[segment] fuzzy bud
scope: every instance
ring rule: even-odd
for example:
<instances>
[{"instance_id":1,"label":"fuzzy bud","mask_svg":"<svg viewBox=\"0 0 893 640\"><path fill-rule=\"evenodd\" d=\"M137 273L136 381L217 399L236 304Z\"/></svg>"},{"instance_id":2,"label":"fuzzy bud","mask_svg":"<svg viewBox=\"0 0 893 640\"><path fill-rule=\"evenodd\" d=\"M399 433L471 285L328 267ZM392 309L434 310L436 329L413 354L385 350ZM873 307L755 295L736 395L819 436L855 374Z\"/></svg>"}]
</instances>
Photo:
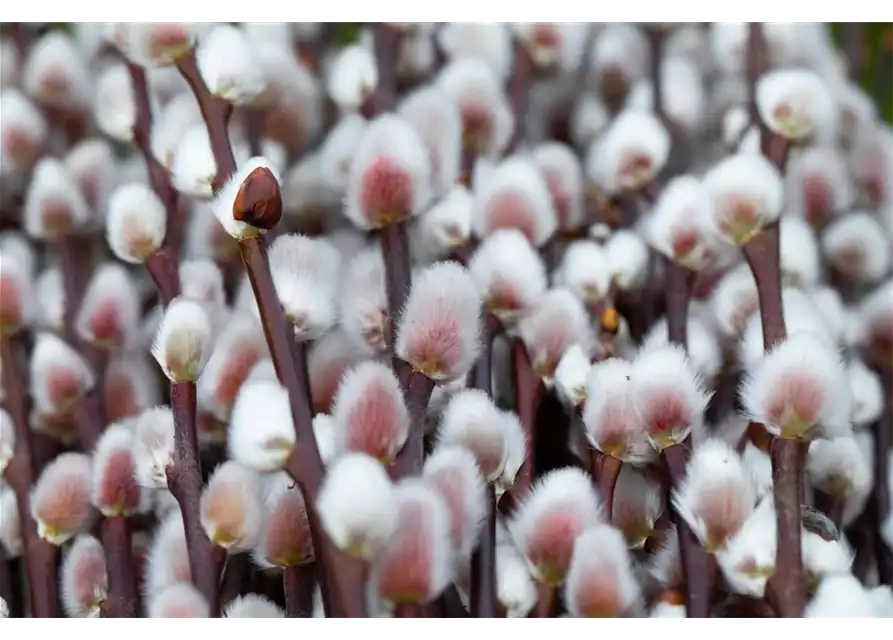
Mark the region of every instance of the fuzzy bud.
<instances>
[{"instance_id":1,"label":"fuzzy bud","mask_svg":"<svg viewBox=\"0 0 893 640\"><path fill-rule=\"evenodd\" d=\"M805 69L778 69L762 75L756 83L756 105L761 119L771 131L791 141L801 141L808 138L832 139L835 131L837 112L834 98L827 85L818 73Z\"/></svg>"},{"instance_id":2,"label":"fuzzy bud","mask_svg":"<svg viewBox=\"0 0 893 640\"><path fill-rule=\"evenodd\" d=\"M174 417L169 407L163 406L146 409L137 419L135 425L135 436L133 448L135 465L135 476L142 487L162 489L167 487L167 470L173 462L174 446Z\"/></svg>"},{"instance_id":3,"label":"fuzzy bud","mask_svg":"<svg viewBox=\"0 0 893 640\"><path fill-rule=\"evenodd\" d=\"M106 557L101 543L95 538L86 534L82 534L77 537L63 560L61 571L61 597L66 614L72 618L81 618L100 617L102 607L108 596L108 582L106 568Z\"/></svg>"},{"instance_id":4,"label":"fuzzy bud","mask_svg":"<svg viewBox=\"0 0 893 640\"><path fill-rule=\"evenodd\" d=\"M237 105L251 104L266 88L266 82L261 66L255 56L252 44L243 30L231 25L223 24L214 27L206 36L202 38L196 51L198 69L211 94Z\"/></svg>"},{"instance_id":5,"label":"fuzzy bud","mask_svg":"<svg viewBox=\"0 0 893 640\"><path fill-rule=\"evenodd\" d=\"M197 27L184 23L169 22L167 23L107 23L105 36L120 50L123 55L136 64L147 67L166 66L176 64L177 60L194 47Z\"/></svg>"},{"instance_id":6,"label":"fuzzy bud","mask_svg":"<svg viewBox=\"0 0 893 640\"><path fill-rule=\"evenodd\" d=\"M302 492L294 483L291 477L284 473L279 473L267 478L264 499L267 512L253 557L263 566L268 565L283 567L300 565L313 561L314 555L306 507Z\"/></svg>"},{"instance_id":7,"label":"fuzzy bud","mask_svg":"<svg viewBox=\"0 0 893 640\"><path fill-rule=\"evenodd\" d=\"M604 193L611 194L638 190L649 183L659 174L669 157L670 137L658 118L651 113L634 110L625 110L614 119L600 138L595 141L589 151L586 160L586 167L589 177Z\"/></svg>"},{"instance_id":8,"label":"fuzzy bud","mask_svg":"<svg viewBox=\"0 0 893 640\"><path fill-rule=\"evenodd\" d=\"M95 513L91 504L91 462L89 456L78 453L62 453L54 459L45 467L31 493L31 515L36 520L40 537L55 545L61 545L77 534L87 531L94 521Z\"/></svg>"},{"instance_id":9,"label":"fuzzy bud","mask_svg":"<svg viewBox=\"0 0 893 640\"><path fill-rule=\"evenodd\" d=\"M62 162L46 155L35 166L25 197L23 214L24 226L28 234L38 239L55 239L69 234L86 224L90 218L89 207L73 178Z\"/></svg>"},{"instance_id":10,"label":"fuzzy bud","mask_svg":"<svg viewBox=\"0 0 893 640\"><path fill-rule=\"evenodd\" d=\"M60 414L70 412L95 383L94 375L86 360L66 343L51 333L42 333L37 336L36 343L31 355L30 370L31 391L37 410L49 414Z\"/></svg>"},{"instance_id":11,"label":"fuzzy bud","mask_svg":"<svg viewBox=\"0 0 893 640\"><path fill-rule=\"evenodd\" d=\"M394 487L381 464L367 455L360 453L349 453L340 457L328 471L317 499L317 507L323 524L334 545L349 555L367 560L375 559L392 538L398 523L398 509Z\"/></svg>"},{"instance_id":12,"label":"fuzzy bud","mask_svg":"<svg viewBox=\"0 0 893 640\"><path fill-rule=\"evenodd\" d=\"M635 405L636 397L632 381L633 365L625 360L612 358L593 365L589 374L587 396L582 415L587 437L592 446L605 454L625 462L637 464L648 460L654 456Z\"/></svg>"},{"instance_id":13,"label":"fuzzy bud","mask_svg":"<svg viewBox=\"0 0 893 640\"><path fill-rule=\"evenodd\" d=\"M375 58L372 52L361 44L354 44L345 47L339 51L328 74L327 83L327 89L330 97L342 110L351 111L357 110L367 98L373 94L378 84L378 72Z\"/></svg>"},{"instance_id":14,"label":"fuzzy bud","mask_svg":"<svg viewBox=\"0 0 893 640\"><path fill-rule=\"evenodd\" d=\"M196 382L209 356L211 348L211 326L207 313L200 303L179 296L169 304L156 334L152 347L152 354L168 379L172 382Z\"/></svg>"},{"instance_id":15,"label":"fuzzy bud","mask_svg":"<svg viewBox=\"0 0 893 640\"><path fill-rule=\"evenodd\" d=\"M462 122L458 107L440 87L431 85L419 89L409 94L400 104L398 113L410 123L417 131L428 152L431 166L431 179L434 195L446 194L459 180L461 147L462 143Z\"/></svg>"},{"instance_id":16,"label":"fuzzy bud","mask_svg":"<svg viewBox=\"0 0 893 640\"><path fill-rule=\"evenodd\" d=\"M573 468L563 468L548 473L539 480L532 493L518 508L510 522L509 529L516 544L526 559L535 579L542 583L554 586L563 583L570 567L575 539L585 530L599 523L601 519L601 508L590 479L584 472Z\"/></svg>"},{"instance_id":17,"label":"fuzzy bud","mask_svg":"<svg viewBox=\"0 0 893 640\"><path fill-rule=\"evenodd\" d=\"M624 537L619 531L609 525L599 524L583 532L575 540L565 588L565 602L569 613L576 617L622 617L636 606L641 596L640 588L634 573Z\"/></svg>"},{"instance_id":18,"label":"fuzzy bud","mask_svg":"<svg viewBox=\"0 0 893 640\"><path fill-rule=\"evenodd\" d=\"M239 596L230 602L223 613L223 617L230 618L248 618L252 619L267 618L285 618L285 612L269 599L260 595L251 593Z\"/></svg>"},{"instance_id":19,"label":"fuzzy bud","mask_svg":"<svg viewBox=\"0 0 893 640\"><path fill-rule=\"evenodd\" d=\"M715 236L707 231L711 214L710 202L700 181L692 176L681 176L671 180L663 190L646 224L649 243L668 258L694 271L705 269L712 264L718 251Z\"/></svg>"},{"instance_id":20,"label":"fuzzy bud","mask_svg":"<svg viewBox=\"0 0 893 640\"><path fill-rule=\"evenodd\" d=\"M134 453L134 433L129 427L121 425L110 425L103 433L97 443L93 458L91 499L93 504L105 517L125 517L139 511L148 495L142 490L135 477L136 465Z\"/></svg>"},{"instance_id":21,"label":"fuzzy bud","mask_svg":"<svg viewBox=\"0 0 893 640\"><path fill-rule=\"evenodd\" d=\"M425 269L415 276L399 325L395 346L396 354L411 365L414 370L438 381L454 379L466 373L477 358L480 347L481 299L473 280L465 268L453 262L440 262Z\"/></svg>"},{"instance_id":22,"label":"fuzzy bud","mask_svg":"<svg viewBox=\"0 0 893 640\"><path fill-rule=\"evenodd\" d=\"M123 261L136 264L143 262L161 247L165 237L166 219L167 215L163 204L156 194L148 186L138 183L131 183L117 188L110 197L106 222L107 241L114 254Z\"/></svg>"},{"instance_id":23,"label":"fuzzy bud","mask_svg":"<svg viewBox=\"0 0 893 640\"><path fill-rule=\"evenodd\" d=\"M529 353L534 370L539 377L551 380L562 356L574 345L579 345L586 353L592 347L593 337L588 316L582 302L567 289L557 288L547 292L540 301L539 305L519 323L519 331Z\"/></svg>"},{"instance_id":24,"label":"fuzzy bud","mask_svg":"<svg viewBox=\"0 0 893 640\"><path fill-rule=\"evenodd\" d=\"M118 349L128 345L132 336L136 333L140 314L140 297L133 281L127 270L118 263L110 262L100 266L91 278L75 319L75 327L80 338L99 348Z\"/></svg>"},{"instance_id":25,"label":"fuzzy bud","mask_svg":"<svg viewBox=\"0 0 893 640\"><path fill-rule=\"evenodd\" d=\"M263 517L262 502L258 477L253 472L234 461L227 461L217 468L210 478L201 496L200 513L202 527L211 542L233 553L246 550L253 547L259 535Z\"/></svg>"},{"instance_id":26,"label":"fuzzy bud","mask_svg":"<svg viewBox=\"0 0 893 640\"><path fill-rule=\"evenodd\" d=\"M470 451L461 447L440 446L426 459L422 474L423 478L438 490L444 499L449 510L450 520L450 536L456 557L462 559L470 557L487 510L486 488L475 457Z\"/></svg>"},{"instance_id":27,"label":"fuzzy bud","mask_svg":"<svg viewBox=\"0 0 893 640\"><path fill-rule=\"evenodd\" d=\"M210 607L206 600L195 587L187 583L177 583L164 589L150 599L147 606L147 617L152 618L210 618Z\"/></svg>"},{"instance_id":28,"label":"fuzzy bud","mask_svg":"<svg viewBox=\"0 0 893 640\"><path fill-rule=\"evenodd\" d=\"M288 395L285 389L275 381L257 380L247 382L241 387L233 407L229 428L228 445L230 457L249 468L259 472L270 472L282 468L295 443L295 436Z\"/></svg>"}]
</instances>

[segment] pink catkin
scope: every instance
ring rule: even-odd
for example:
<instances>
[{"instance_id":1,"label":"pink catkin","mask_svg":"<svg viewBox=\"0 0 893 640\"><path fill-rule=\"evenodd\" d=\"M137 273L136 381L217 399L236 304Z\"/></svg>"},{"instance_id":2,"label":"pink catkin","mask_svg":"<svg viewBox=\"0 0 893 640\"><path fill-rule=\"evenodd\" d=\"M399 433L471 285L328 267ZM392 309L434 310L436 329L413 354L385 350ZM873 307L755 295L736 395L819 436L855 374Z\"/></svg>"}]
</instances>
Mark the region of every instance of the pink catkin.
<instances>
[{"instance_id":1,"label":"pink catkin","mask_svg":"<svg viewBox=\"0 0 893 640\"><path fill-rule=\"evenodd\" d=\"M650 395L645 403L640 408L643 418L645 427L652 438L658 439L662 436L670 433L674 430L686 427L692 423L692 411L681 394L672 390L662 390Z\"/></svg>"},{"instance_id":2,"label":"pink catkin","mask_svg":"<svg viewBox=\"0 0 893 640\"><path fill-rule=\"evenodd\" d=\"M373 161L362 174L360 197L363 211L368 220L376 226L409 216L412 212L413 192L412 176L400 164L385 156L380 156Z\"/></svg>"},{"instance_id":3,"label":"pink catkin","mask_svg":"<svg viewBox=\"0 0 893 640\"><path fill-rule=\"evenodd\" d=\"M422 505L409 503L402 506L398 518L396 533L386 551L377 575L378 588L382 597L394 603L423 601L428 598L433 578L432 544L428 530L427 515Z\"/></svg>"},{"instance_id":4,"label":"pink catkin","mask_svg":"<svg viewBox=\"0 0 893 640\"><path fill-rule=\"evenodd\" d=\"M585 528L586 522L564 502L554 505L537 516L532 524L530 534L524 542L524 551L531 564L550 578L553 573L563 576L569 566L573 551L573 545L576 538Z\"/></svg>"},{"instance_id":5,"label":"pink catkin","mask_svg":"<svg viewBox=\"0 0 893 640\"><path fill-rule=\"evenodd\" d=\"M461 338L461 322L454 314L448 313L437 315L432 311L428 317L410 324L407 345L407 352L415 365L428 369L439 372L452 372L459 366L464 347Z\"/></svg>"},{"instance_id":6,"label":"pink catkin","mask_svg":"<svg viewBox=\"0 0 893 640\"><path fill-rule=\"evenodd\" d=\"M569 195L564 187L561 177L555 170L544 170L543 175L555 210L559 228L565 228L570 222L570 208L571 204Z\"/></svg>"},{"instance_id":7,"label":"pink catkin","mask_svg":"<svg viewBox=\"0 0 893 640\"><path fill-rule=\"evenodd\" d=\"M347 433L346 447L348 451L362 452L381 460L390 460L394 453L391 449L396 439L395 427L399 425L400 408L398 404L402 399L395 396L391 387L381 380L371 380L349 410L346 417Z\"/></svg>"},{"instance_id":8,"label":"pink catkin","mask_svg":"<svg viewBox=\"0 0 893 640\"><path fill-rule=\"evenodd\" d=\"M77 401L86 390L81 383L81 378L70 369L63 367L56 367L46 372L47 395L51 404L61 410L68 410L72 404Z\"/></svg>"},{"instance_id":9,"label":"pink catkin","mask_svg":"<svg viewBox=\"0 0 893 640\"><path fill-rule=\"evenodd\" d=\"M6 325L15 327L20 325L22 321L22 292L17 279L3 276L0 280L0 327Z\"/></svg>"},{"instance_id":10,"label":"pink catkin","mask_svg":"<svg viewBox=\"0 0 893 640\"><path fill-rule=\"evenodd\" d=\"M310 382L314 413L330 413L342 378L345 373L356 359L348 354L342 356L326 358L315 358L312 352L308 364L310 371Z\"/></svg>"},{"instance_id":11,"label":"pink catkin","mask_svg":"<svg viewBox=\"0 0 893 640\"><path fill-rule=\"evenodd\" d=\"M475 101L464 101L460 106L460 116L462 123L463 135L467 141L474 142L473 147L480 152L488 147L494 135L494 120L492 112L486 105Z\"/></svg>"},{"instance_id":12,"label":"pink catkin","mask_svg":"<svg viewBox=\"0 0 893 640\"><path fill-rule=\"evenodd\" d=\"M279 566L292 566L313 560L313 551L310 539L310 532L304 500L299 489L295 487L284 492L268 516L267 531L264 543L264 552L268 561Z\"/></svg>"},{"instance_id":13,"label":"pink catkin","mask_svg":"<svg viewBox=\"0 0 893 640\"><path fill-rule=\"evenodd\" d=\"M457 548L461 546L464 526L471 517L467 510L464 495L465 488L461 473L453 469L441 469L432 479L443 497L449 512L450 520L450 534L453 547Z\"/></svg>"},{"instance_id":14,"label":"pink catkin","mask_svg":"<svg viewBox=\"0 0 893 640\"><path fill-rule=\"evenodd\" d=\"M786 419L794 417L811 425L817 423L825 392L821 383L808 373L791 372L779 379L773 387L767 405L766 413L770 421L779 426Z\"/></svg>"},{"instance_id":15,"label":"pink catkin","mask_svg":"<svg viewBox=\"0 0 893 640\"><path fill-rule=\"evenodd\" d=\"M805 217L811 224L818 224L826 220L833 210L833 196L830 185L824 175L813 173L805 176L802 180L801 186L803 195Z\"/></svg>"},{"instance_id":16,"label":"pink catkin","mask_svg":"<svg viewBox=\"0 0 893 640\"><path fill-rule=\"evenodd\" d=\"M215 401L224 407L232 408L239 390L252 369L255 365L264 355L263 347L254 341L245 340L234 345L228 357L226 365L223 369L213 395Z\"/></svg>"},{"instance_id":17,"label":"pink catkin","mask_svg":"<svg viewBox=\"0 0 893 640\"><path fill-rule=\"evenodd\" d=\"M535 212L531 210L525 198L513 193L505 193L496 196L489 202L485 213L484 232L490 234L499 229L517 229L533 244L536 240L537 221Z\"/></svg>"},{"instance_id":18,"label":"pink catkin","mask_svg":"<svg viewBox=\"0 0 893 640\"><path fill-rule=\"evenodd\" d=\"M106 376L104 383L104 396L106 421L110 424L138 414L142 408L138 401L138 396L132 376L127 374Z\"/></svg>"},{"instance_id":19,"label":"pink catkin","mask_svg":"<svg viewBox=\"0 0 893 640\"><path fill-rule=\"evenodd\" d=\"M135 511L140 506L141 491L135 479L135 467L133 457L129 450L120 449L110 453L103 469L99 470L101 476L98 487L97 504L101 509L113 509L122 511L122 515Z\"/></svg>"},{"instance_id":20,"label":"pink catkin","mask_svg":"<svg viewBox=\"0 0 893 640\"><path fill-rule=\"evenodd\" d=\"M83 606L89 606L96 596L97 590L104 594L107 590L106 560L101 546L89 549L89 553L84 553L78 560L74 570L74 593L76 601Z\"/></svg>"},{"instance_id":21,"label":"pink catkin","mask_svg":"<svg viewBox=\"0 0 893 640\"><path fill-rule=\"evenodd\" d=\"M99 303L90 315L86 322L87 330L95 343L110 345L119 345L123 340L123 329L120 316L120 309L114 298L108 296Z\"/></svg>"},{"instance_id":22,"label":"pink catkin","mask_svg":"<svg viewBox=\"0 0 893 640\"><path fill-rule=\"evenodd\" d=\"M56 459L56 466L51 468L52 478L42 477L38 484L32 497L32 507L35 518L62 532L76 532L82 529L91 517L89 463L72 465L69 469L57 465L66 463L61 457Z\"/></svg>"}]
</instances>

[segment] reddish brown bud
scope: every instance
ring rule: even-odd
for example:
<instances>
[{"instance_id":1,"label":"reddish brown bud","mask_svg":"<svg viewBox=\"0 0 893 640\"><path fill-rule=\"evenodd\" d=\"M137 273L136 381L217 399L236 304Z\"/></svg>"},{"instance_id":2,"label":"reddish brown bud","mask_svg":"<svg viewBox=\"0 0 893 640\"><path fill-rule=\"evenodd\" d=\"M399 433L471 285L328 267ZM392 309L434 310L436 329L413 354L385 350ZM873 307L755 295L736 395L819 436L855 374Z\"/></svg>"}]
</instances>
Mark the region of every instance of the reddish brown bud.
<instances>
[{"instance_id":1,"label":"reddish brown bud","mask_svg":"<svg viewBox=\"0 0 893 640\"><path fill-rule=\"evenodd\" d=\"M265 167L259 167L253 170L242 183L240 187L233 206L233 215L234 219L258 228L268 230L273 228L280 220L282 213L282 201L280 187L278 182L271 170Z\"/></svg>"}]
</instances>

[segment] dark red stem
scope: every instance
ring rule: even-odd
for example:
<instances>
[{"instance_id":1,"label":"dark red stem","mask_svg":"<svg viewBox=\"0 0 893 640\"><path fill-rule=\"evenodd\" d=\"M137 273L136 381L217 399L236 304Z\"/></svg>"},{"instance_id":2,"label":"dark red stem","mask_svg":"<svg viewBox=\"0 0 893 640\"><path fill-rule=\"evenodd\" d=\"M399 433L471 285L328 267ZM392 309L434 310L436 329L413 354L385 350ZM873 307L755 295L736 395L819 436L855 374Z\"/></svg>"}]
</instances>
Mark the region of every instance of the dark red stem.
<instances>
[{"instance_id":1,"label":"dark red stem","mask_svg":"<svg viewBox=\"0 0 893 640\"><path fill-rule=\"evenodd\" d=\"M537 411L542 395L542 382L533 370L526 348L522 340L515 338L512 347L512 360L515 389L516 412L524 430L527 441L527 456L518 473L512 493L517 496L523 496L532 485L534 473L534 463L536 416Z\"/></svg>"},{"instance_id":2,"label":"dark red stem","mask_svg":"<svg viewBox=\"0 0 893 640\"><path fill-rule=\"evenodd\" d=\"M196 386L191 381L171 384L171 403L175 426L175 446L173 464L167 471L168 486L179 506L183 520L193 584L214 608L218 602L218 581L226 554L210 542L200 522L200 499L203 486L198 445L196 417Z\"/></svg>"},{"instance_id":3,"label":"dark red stem","mask_svg":"<svg viewBox=\"0 0 893 640\"><path fill-rule=\"evenodd\" d=\"M710 556L704 550L696 537L682 517L676 517L675 521L679 543L681 562L685 586L686 602L686 616L690 618L710 618L712 585L715 567ZM678 488L685 480L687 457L685 444L675 444L662 450L662 457L665 463L673 486Z\"/></svg>"},{"instance_id":4,"label":"dark red stem","mask_svg":"<svg viewBox=\"0 0 893 640\"><path fill-rule=\"evenodd\" d=\"M622 467L622 462L618 459L592 449L592 471L596 486L602 505L606 522L612 522L614 493L618 477Z\"/></svg>"},{"instance_id":5,"label":"dark red stem","mask_svg":"<svg viewBox=\"0 0 893 640\"><path fill-rule=\"evenodd\" d=\"M11 418L16 439L14 456L4 471L4 478L15 493L23 545L23 554L27 574L32 616L39 618L52 618L59 616L58 605L57 578L55 571L58 548L39 537L35 520L31 517L29 493L35 481L31 433L28 423L26 384L26 370L23 365L24 352L18 336L0 334L0 358L3 362L2 377L6 408Z\"/></svg>"},{"instance_id":6,"label":"dark red stem","mask_svg":"<svg viewBox=\"0 0 893 640\"><path fill-rule=\"evenodd\" d=\"M292 618L306 618L312 616L314 579L315 575L313 563L284 567L282 576L286 609L286 616Z\"/></svg>"},{"instance_id":7,"label":"dark red stem","mask_svg":"<svg viewBox=\"0 0 893 640\"><path fill-rule=\"evenodd\" d=\"M388 343L392 353L396 337L397 327L411 287L411 262L410 258L407 221L402 221L387 225L380 230L379 239L385 267L386 291L387 295L389 324Z\"/></svg>"},{"instance_id":8,"label":"dark red stem","mask_svg":"<svg viewBox=\"0 0 893 640\"><path fill-rule=\"evenodd\" d=\"M393 478L398 479L420 473L424 459L424 421L429 400L434 388L434 381L422 374L414 371L409 374L405 393L407 407L409 411L411 428L407 441L389 470Z\"/></svg>"},{"instance_id":9,"label":"dark red stem","mask_svg":"<svg viewBox=\"0 0 893 640\"><path fill-rule=\"evenodd\" d=\"M101 540L105 550L108 584L108 598L103 607L108 617L121 618L137 617L138 613L139 594L137 582L137 575L134 560L130 527L126 518L117 516L103 518L101 526Z\"/></svg>"},{"instance_id":10,"label":"dark red stem","mask_svg":"<svg viewBox=\"0 0 893 640\"><path fill-rule=\"evenodd\" d=\"M487 497L487 515L482 528L478 545L471 558L471 578L470 611L472 617L479 618L495 618L496 588L496 580L495 573L496 555L495 546L497 509L494 488L489 485L486 489Z\"/></svg>"},{"instance_id":11,"label":"dark red stem","mask_svg":"<svg viewBox=\"0 0 893 640\"><path fill-rule=\"evenodd\" d=\"M874 438L874 490L872 498L874 504L872 509L875 553L878 570L879 583L893 586L893 553L880 534L881 527L891 513L891 503L889 473L890 473L889 454L893 437L893 400L891 396L893 385L893 375L890 369L881 371L881 377L886 394L883 414L872 427Z\"/></svg>"}]
</instances>

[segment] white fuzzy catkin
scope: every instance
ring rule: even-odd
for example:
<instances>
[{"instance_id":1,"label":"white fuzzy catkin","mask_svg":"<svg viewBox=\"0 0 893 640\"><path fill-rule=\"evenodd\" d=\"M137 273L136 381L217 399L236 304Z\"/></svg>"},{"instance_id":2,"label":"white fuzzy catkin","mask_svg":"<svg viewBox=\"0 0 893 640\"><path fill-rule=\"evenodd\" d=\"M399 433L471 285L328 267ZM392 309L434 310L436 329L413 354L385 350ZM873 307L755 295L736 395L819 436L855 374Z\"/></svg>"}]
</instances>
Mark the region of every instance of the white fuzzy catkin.
<instances>
[{"instance_id":1,"label":"white fuzzy catkin","mask_svg":"<svg viewBox=\"0 0 893 640\"><path fill-rule=\"evenodd\" d=\"M587 438L594 448L627 463L636 464L647 461L654 456L634 404L634 391L631 383L632 365L625 360L610 358L592 366L589 374L587 396L582 415Z\"/></svg>"},{"instance_id":2,"label":"white fuzzy catkin","mask_svg":"<svg viewBox=\"0 0 893 640\"><path fill-rule=\"evenodd\" d=\"M455 186L459 180L462 139L462 123L458 107L442 89L434 84L414 91L405 97L398 108L398 113L416 129L429 154L431 165L431 181L435 197L443 195Z\"/></svg>"},{"instance_id":3,"label":"white fuzzy catkin","mask_svg":"<svg viewBox=\"0 0 893 640\"><path fill-rule=\"evenodd\" d=\"M711 204L700 180L692 175L684 175L672 179L663 189L650 215L646 221L646 233L650 244L667 257L690 269L697 271L710 266L718 250L715 236L708 232L711 213Z\"/></svg>"},{"instance_id":4,"label":"white fuzzy catkin","mask_svg":"<svg viewBox=\"0 0 893 640\"><path fill-rule=\"evenodd\" d=\"M151 351L162 370L171 382L196 382L211 352L211 325L207 312L199 302L178 296L169 304L157 332Z\"/></svg>"},{"instance_id":5,"label":"white fuzzy catkin","mask_svg":"<svg viewBox=\"0 0 893 640\"><path fill-rule=\"evenodd\" d=\"M135 264L144 262L147 258L161 247L165 237L166 213L164 206L160 199L148 186L138 183L130 183L117 188L110 197L106 222L106 234L108 243L113 252L119 259Z\"/></svg>"},{"instance_id":6,"label":"white fuzzy catkin","mask_svg":"<svg viewBox=\"0 0 893 640\"><path fill-rule=\"evenodd\" d=\"M30 361L29 379L31 383L31 393L38 411L50 414L64 413L72 409L74 405L95 383L95 376L87 361L76 351L60 338L50 333L39 333L37 337ZM58 382L63 382L61 391Z\"/></svg>"},{"instance_id":7,"label":"white fuzzy catkin","mask_svg":"<svg viewBox=\"0 0 893 640\"><path fill-rule=\"evenodd\" d=\"M249 104L266 89L266 82L259 63L255 58L252 44L243 30L238 27L226 24L216 26L200 41L196 51L198 69L211 94L238 105Z\"/></svg>"},{"instance_id":8,"label":"white fuzzy catkin","mask_svg":"<svg viewBox=\"0 0 893 640\"><path fill-rule=\"evenodd\" d=\"M575 541L564 593L565 602L570 614L576 617L612 617L631 613L641 599L641 588L634 573L626 542L621 532L608 524L599 524L580 534Z\"/></svg>"},{"instance_id":9,"label":"white fuzzy catkin","mask_svg":"<svg viewBox=\"0 0 893 640\"><path fill-rule=\"evenodd\" d=\"M436 32L438 43L449 60L464 58L477 58L488 64L499 79L503 80L507 77L511 67L512 52L511 47L511 32L507 24L501 23L452 22L446 23Z\"/></svg>"},{"instance_id":10,"label":"white fuzzy catkin","mask_svg":"<svg viewBox=\"0 0 893 640\"><path fill-rule=\"evenodd\" d=\"M0 130L0 173L25 168L35 159L39 148L48 133L46 121L39 109L22 93L17 88L4 86L0 95L0 110L4 115Z\"/></svg>"},{"instance_id":11,"label":"white fuzzy catkin","mask_svg":"<svg viewBox=\"0 0 893 640\"><path fill-rule=\"evenodd\" d=\"M211 148L210 138L204 123L198 122L186 127L174 146L174 151L169 163L172 184L179 191L186 195L203 200L211 199L214 194L212 187L212 182L217 172L217 166ZM232 217L230 210L227 214Z\"/></svg>"},{"instance_id":12,"label":"white fuzzy catkin","mask_svg":"<svg viewBox=\"0 0 893 640\"><path fill-rule=\"evenodd\" d=\"M240 389L232 411L228 435L228 450L231 457L247 467L259 472L272 472L282 468L295 443L295 435L287 391L275 381L261 380L248 380Z\"/></svg>"},{"instance_id":13,"label":"white fuzzy catkin","mask_svg":"<svg viewBox=\"0 0 893 640\"><path fill-rule=\"evenodd\" d=\"M670 136L659 120L651 113L628 109L620 113L611 123L603 134L590 147L585 162L588 176L603 192L610 195L642 188L657 176L669 157L670 145Z\"/></svg>"},{"instance_id":14,"label":"white fuzzy catkin","mask_svg":"<svg viewBox=\"0 0 893 640\"><path fill-rule=\"evenodd\" d=\"M89 207L71 174L62 162L55 158L45 156L35 165L25 198L23 216L25 229L29 235L41 239L51 239L65 235L85 225L90 219Z\"/></svg>"},{"instance_id":15,"label":"white fuzzy catkin","mask_svg":"<svg viewBox=\"0 0 893 640\"><path fill-rule=\"evenodd\" d=\"M378 71L374 54L362 44L352 44L341 49L336 55L329 70L326 85L329 96L342 111L356 111L362 104L375 90L378 84Z\"/></svg>"},{"instance_id":16,"label":"white fuzzy catkin","mask_svg":"<svg viewBox=\"0 0 893 640\"><path fill-rule=\"evenodd\" d=\"M171 409L165 405L147 409L137 417L134 428L135 432L134 448L135 476L143 487L162 489L167 488L167 468L173 464L174 445L174 419Z\"/></svg>"},{"instance_id":17,"label":"white fuzzy catkin","mask_svg":"<svg viewBox=\"0 0 893 640\"><path fill-rule=\"evenodd\" d=\"M85 54L79 49L71 36L62 30L52 29L41 36L30 46L21 72L22 86L26 94L40 104L65 110L82 111L90 106L92 97L92 79Z\"/></svg>"},{"instance_id":18,"label":"white fuzzy catkin","mask_svg":"<svg viewBox=\"0 0 893 640\"><path fill-rule=\"evenodd\" d=\"M839 217L823 230L821 241L822 251L829 263L842 274L857 281L876 282L889 273L891 265L891 253L893 249L882 225L877 218L866 212L856 212Z\"/></svg>"},{"instance_id":19,"label":"white fuzzy catkin","mask_svg":"<svg viewBox=\"0 0 893 640\"><path fill-rule=\"evenodd\" d=\"M777 69L762 75L756 83L756 105L761 119L771 131L793 141L801 141L807 138L817 138L821 140L832 140L835 132L838 111L834 99L825 81L815 72L805 69Z\"/></svg>"},{"instance_id":20,"label":"white fuzzy catkin","mask_svg":"<svg viewBox=\"0 0 893 640\"><path fill-rule=\"evenodd\" d=\"M730 587L734 592L752 597L762 598L765 592L766 584L770 576L774 574L776 567L776 529L774 504L771 495L761 501L739 531L716 556L720 568Z\"/></svg>"},{"instance_id":21,"label":"white fuzzy catkin","mask_svg":"<svg viewBox=\"0 0 893 640\"><path fill-rule=\"evenodd\" d=\"M158 67L176 64L177 60L194 47L197 33L204 29L204 25L172 22L166 23L106 23L104 36L120 50L125 57L136 64L147 67Z\"/></svg>"}]
</instances>

